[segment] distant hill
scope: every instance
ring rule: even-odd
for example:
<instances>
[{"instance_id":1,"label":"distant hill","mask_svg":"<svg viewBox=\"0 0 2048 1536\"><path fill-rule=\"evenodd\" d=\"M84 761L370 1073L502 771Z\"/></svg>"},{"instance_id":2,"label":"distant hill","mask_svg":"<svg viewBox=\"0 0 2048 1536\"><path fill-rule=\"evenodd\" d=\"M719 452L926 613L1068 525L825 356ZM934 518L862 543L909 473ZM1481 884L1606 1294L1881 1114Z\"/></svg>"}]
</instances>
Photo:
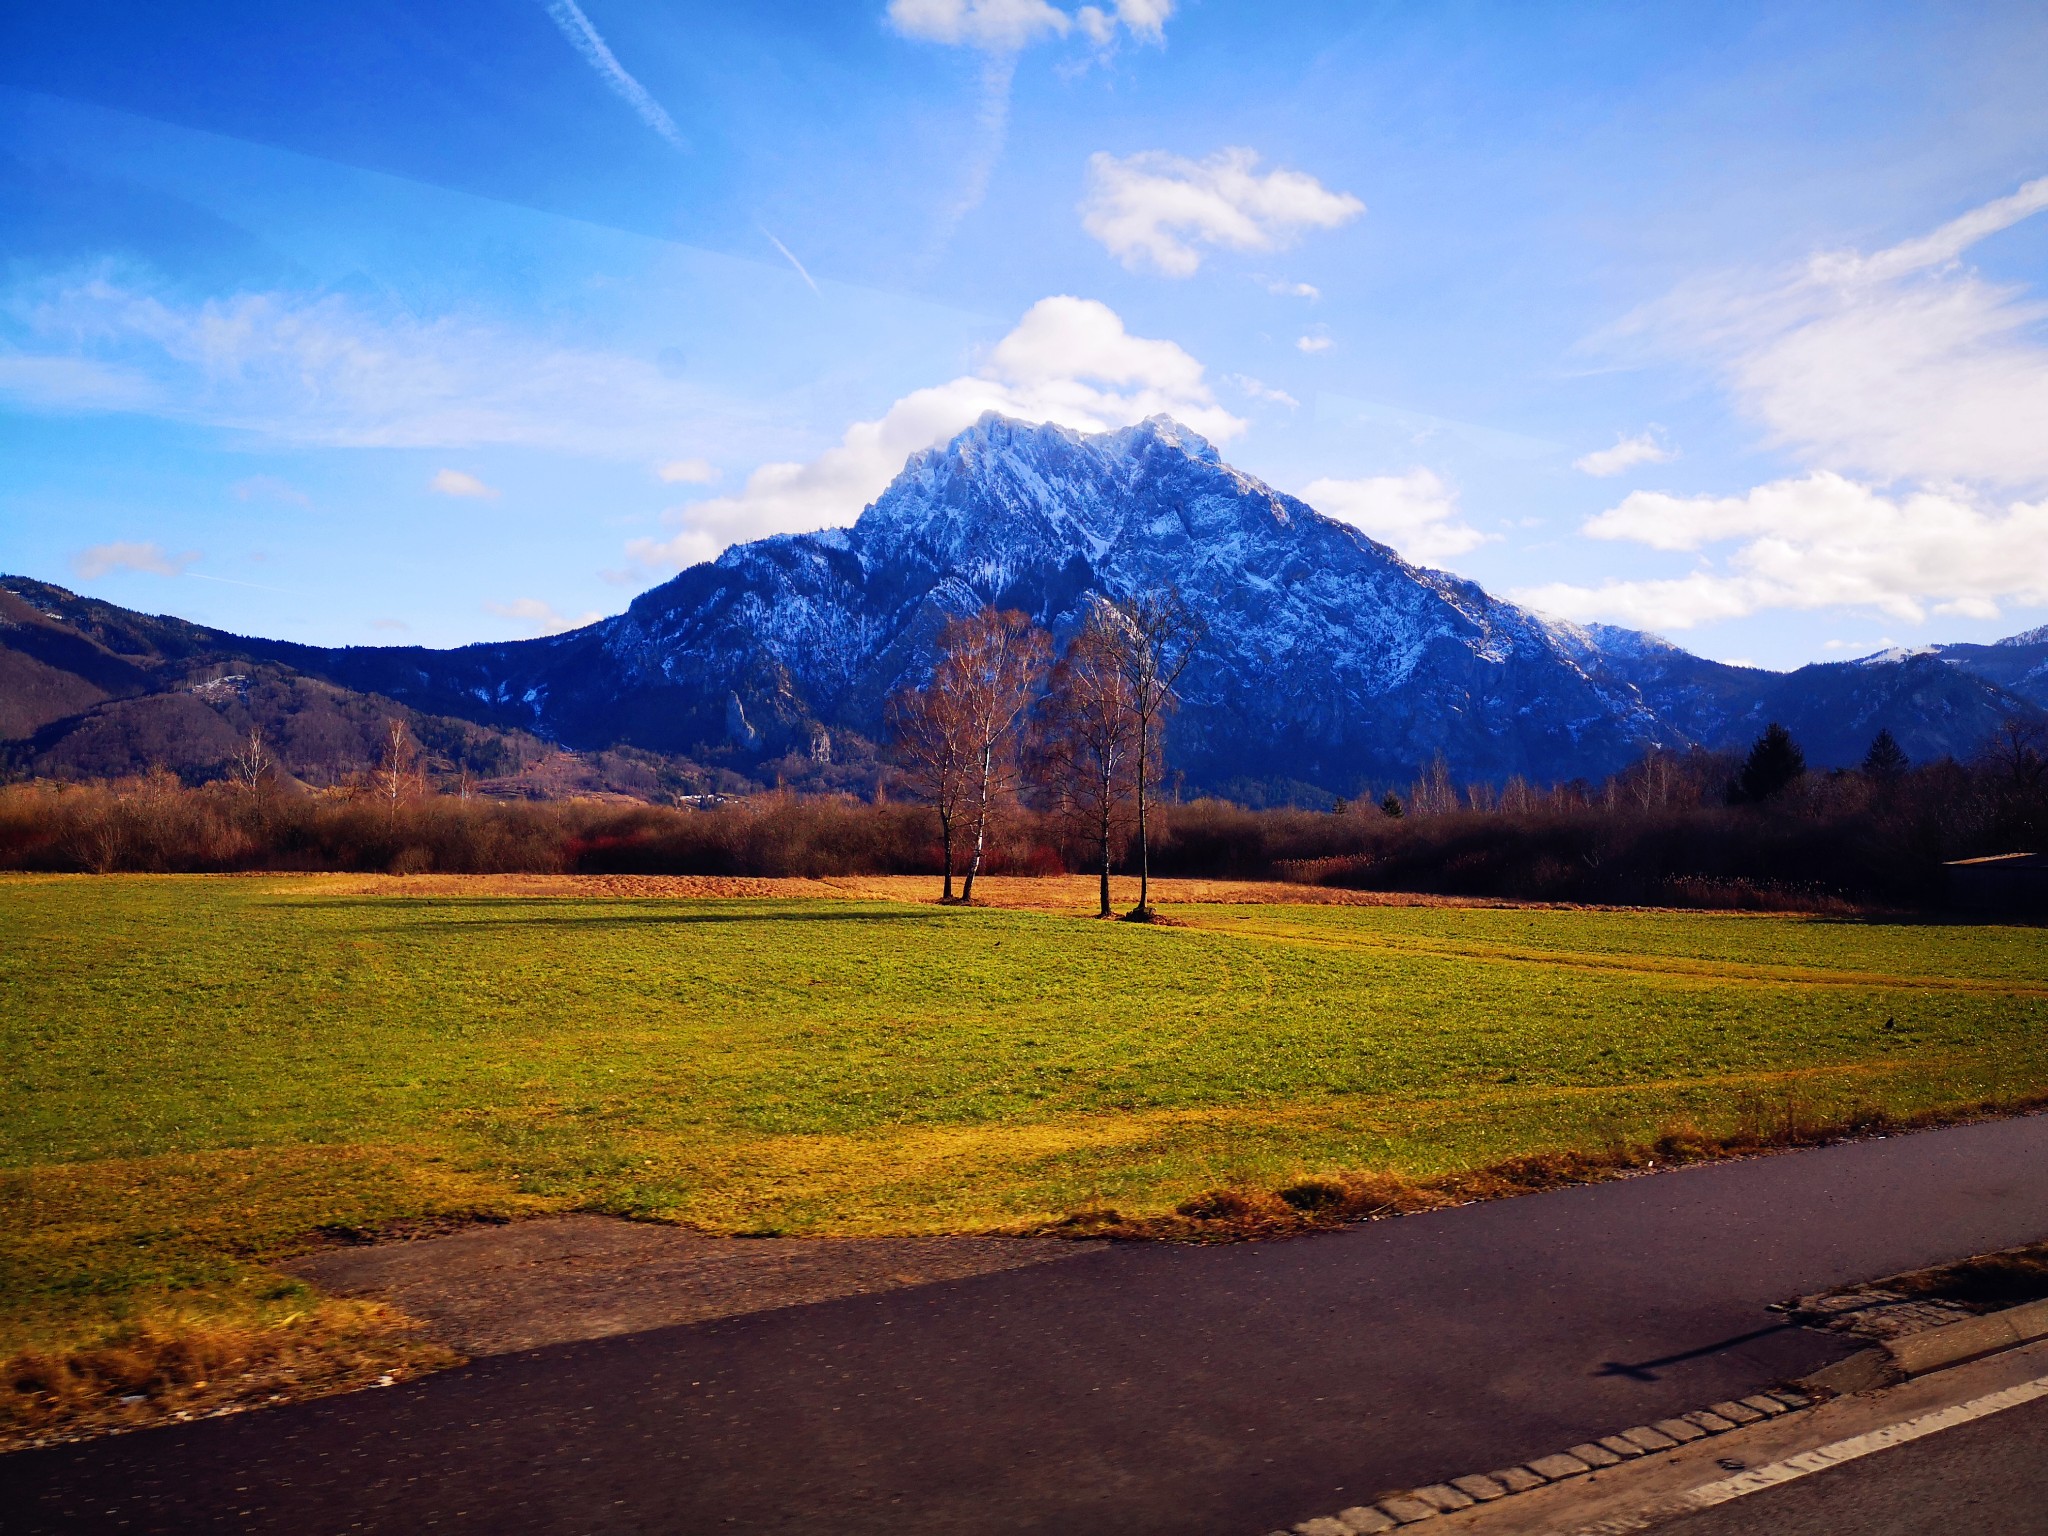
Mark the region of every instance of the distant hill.
<instances>
[{"instance_id":1,"label":"distant hill","mask_svg":"<svg viewBox=\"0 0 2048 1536\"><path fill-rule=\"evenodd\" d=\"M1968 672L2042 708L2048 708L2048 625L1989 644L1950 644L1884 652L1864 659L1859 665L1878 668L1890 664L1906 665L1925 658Z\"/></svg>"},{"instance_id":2,"label":"distant hill","mask_svg":"<svg viewBox=\"0 0 2048 1536\"><path fill-rule=\"evenodd\" d=\"M1209 632L1168 747L1190 790L1227 787L1249 798L1311 798L1406 781L1440 752L1460 780L1601 778L1652 746L1742 748L1773 718L1793 729L1815 766L1854 763L1883 726L1917 759L1973 752L2004 716L2048 707L2048 639L2040 631L1993 646L1949 646L1777 673L1710 662L1639 631L1551 622L1449 574L1414 567L1389 548L1226 465L1208 442L1165 417L1095 436L988 416L946 445L916 455L852 528L741 544L638 597L624 614L560 636L439 651L414 647L325 649L241 637L135 614L21 578L0 579L0 732L37 771L92 771L144 746L195 764L262 718L275 721L295 765L333 767L369 746L363 732L397 706L450 758L521 771L552 743L588 755L631 747L674 774L725 772L761 782L858 785L870 775L887 693L920 676L943 618L990 602L1023 610L1058 633L1072 629L1090 592L1119 596L1173 582L1202 613Z\"/></svg>"},{"instance_id":3,"label":"distant hill","mask_svg":"<svg viewBox=\"0 0 2048 1536\"><path fill-rule=\"evenodd\" d=\"M277 647L172 619L142 615L34 581L0 578L0 751L18 770L59 778L113 778L163 765L195 780L219 776L257 727L282 770L305 783L327 786L378 762L393 718L402 719L435 772L466 772L488 792L541 797L564 792L625 793L648 799L680 788L702 788L681 764L629 751L577 757L529 732L502 730L468 720L428 714L384 697L349 689L270 659Z\"/></svg>"}]
</instances>

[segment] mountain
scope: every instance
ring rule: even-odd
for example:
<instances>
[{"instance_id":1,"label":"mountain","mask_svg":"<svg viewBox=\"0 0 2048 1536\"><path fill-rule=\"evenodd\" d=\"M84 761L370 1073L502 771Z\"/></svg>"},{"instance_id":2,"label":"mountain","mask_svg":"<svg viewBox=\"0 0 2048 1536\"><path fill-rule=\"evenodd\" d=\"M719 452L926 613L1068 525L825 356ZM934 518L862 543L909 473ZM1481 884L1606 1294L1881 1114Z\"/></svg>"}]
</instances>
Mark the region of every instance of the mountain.
<instances>
[{"instance_id":1,"label":"mountain","mask_svg":"<svg viewBox=\"0 0 2048 1536\"><path fill-rule=\"evenodd\" d=\"M988 603L1019 608L1060 635L1075 627L1090 593L1118 595L1175 584L1209 628L1169 741L1170 761L1190 785L1252 798L1307 798L1405 782L1440 752L1460 779L1601 777L1652 746L1745 746L1771 718L1786 721L1817 765L1855 761L1883 725L1917 758L1972 751L2004 714L2041 707L2040 638L1778 673L1714 663L1638 631L1550 622L1449 574L1415 567L1375 540L1226 465L1208 442L1165 417L1094 436L989 415L948 443L916 455L851 528L743 544L639 596L622 615L557 637L449 650L308 647L235 637L159 619L158 650L220 663L239 658L418 712L590 752L627 745L753 775L871 754L889 692L920 677L943 619ZM0 721L44 717L35 730L51 732L121 659L73 650L69 680L5 669L25 648L0 629ZM60 624L81 598L13 577L0 586Z\"/></svg>"},{"instance_id":2,"label":"mountain","mask_svg":"<svg viewBox=\"0 0 2048 1536\"><path fill-rule=\"evenodd\" d=\"M1930 646L1909 651L1888 651L1863 659L1863 666L1880 666L1894 662L1907 662L1926 657L1966 671L2043 708L2048 708L2048 625L1989 644L1951 644Z\"/></svg>"},{"instance_id":3,"label":"mountain","mask_svg":"<svg viewBox=\"0 0 2048 1536\"><path fill-rule=\"evenodd\" d=\"M162 765L195 779L218 777L258 728L274 761L286 774L312 784L330 784L379 760L391 718L403 720L432 767L444 773L463 771L503 793L546 795L558 786L645 795L668 787L666 765L615 753L574 760L529 732L497 730L471 721L430 714L308 674L273 659L280 647L167 618L142 615L22 578L0 578L0 759L42 776L82 779L119 777Z\"/></svg>"}]
</instances>

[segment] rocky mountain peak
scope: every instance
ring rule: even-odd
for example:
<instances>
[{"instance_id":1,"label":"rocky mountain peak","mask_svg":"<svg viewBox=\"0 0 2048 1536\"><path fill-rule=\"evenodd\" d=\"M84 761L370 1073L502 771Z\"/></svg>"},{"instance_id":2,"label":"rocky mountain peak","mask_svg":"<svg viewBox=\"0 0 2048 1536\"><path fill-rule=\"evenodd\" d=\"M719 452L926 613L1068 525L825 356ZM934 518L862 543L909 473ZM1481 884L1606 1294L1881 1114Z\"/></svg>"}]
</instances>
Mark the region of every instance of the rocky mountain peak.
<instances>
[{"instance_id":1,"label":"rocky mountain peak","mask_svg":"<svg viewBox=\"0 0 2048 1536\"><path fill-rule=\"evenodd\" d=\"M824 739L879 738L887 694L926 675L932 640L946 617L990 604L1020 609L1064 639L1098 594L1116 598L1173 584L1198 610L1208 630L1167 743L1188 788L1289 799L1404 784L1441 754L1461 780L1599 778L1652 746L1741 747L1771 718L1791 725L1816 765L1857 761L1877 725L1888 725L1915 758L1973 750L1999 719L2048 691L2034 637L1778 673L1720 665L1636 630L1548 621L1451 574L1415 568L1390 548L1227 465L1209 441L1164 415L1098 434L989 414L947 442L915 455L851 527L741 544L641 595L618 617L547 639L436 652L405 648L328 651L193 632L205 650L259 656L432 712L530 732L582 750L628 743L750 770Z\"/></svg>"}]
</instances>

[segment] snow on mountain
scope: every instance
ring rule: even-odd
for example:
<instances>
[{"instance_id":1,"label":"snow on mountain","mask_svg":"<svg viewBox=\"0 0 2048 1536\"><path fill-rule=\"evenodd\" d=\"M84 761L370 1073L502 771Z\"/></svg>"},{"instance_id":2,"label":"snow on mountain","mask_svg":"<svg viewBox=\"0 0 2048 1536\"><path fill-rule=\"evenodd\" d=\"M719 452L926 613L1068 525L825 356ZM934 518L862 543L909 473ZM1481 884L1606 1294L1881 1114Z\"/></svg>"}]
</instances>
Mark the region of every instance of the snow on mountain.
<instances>
[{"instance_id":1,"label":"snow on mountain","mask_svg":"<svg viewBox=\"0 0 2048 1536\"><path fill-rule=\"evenodd\" d=\"M1770 673L1707 661L1650 634L1543 619L1448 573L1411 566L1392 549L1225 464L1208 441L1165 416L1094 436L988 415L948 443L917 454L850 528L741 544L643 594L620 616L549 638L436 652L413 648L322 649L238 641L247 651L420 709L534 731L576 748L627 744L748 766L793 750L819 750L842 732L877 739L888 693L925 675L931 640L946 617L990 604L1021 609L1063 639L1079 622L1090 593L1119 597L1174 585L1209 628L1167 745L1190 787L1288 795L1306 788L1343 795L1407 780L1441 753L1459 779L1600 777L1654 745L1742 745L1773 717L1807 732L1810 762L1856 761L1877 723L1889 725L1914 756L1967 749L2003 712L2028 707L1976 660L1911 657ZM2026 636L1998 656L2015 679L2039 663Z\"/></svg>"},{"instance_id":2,"label":"snow on mountain","mask_svg":"<svg viewBox=\"0 0 2048 1536\"><path fill-rule=\"evenodd\" d=\"M886 694L917 676L942 619L989 604L1020 609L1061 635L1076 627L1089 592L1120 596L1173 584L1202 613L1209 630L1172 737L1173 760L1195 783L1290 779L1328 787L1405 778L1441 751L1469 775L1553 777L1610 770L1662 735L1659 722L1608 657L1670 650L1650 638L1563 630L1452 576L1411 566L1389 548L1224 464L1207 441L1165 417L1094 436L989 415L945 445L917 455L849 531L773 538L738 547L646 594L592 635L625 688L606 703L643 722L633 739L643 745L778 748L820 729L877 733ZM586 714L553 678L539 692L534 724L581 732ZM752 740L737 739L731 725L743 717Z\"/></svg>"}]
</instances>

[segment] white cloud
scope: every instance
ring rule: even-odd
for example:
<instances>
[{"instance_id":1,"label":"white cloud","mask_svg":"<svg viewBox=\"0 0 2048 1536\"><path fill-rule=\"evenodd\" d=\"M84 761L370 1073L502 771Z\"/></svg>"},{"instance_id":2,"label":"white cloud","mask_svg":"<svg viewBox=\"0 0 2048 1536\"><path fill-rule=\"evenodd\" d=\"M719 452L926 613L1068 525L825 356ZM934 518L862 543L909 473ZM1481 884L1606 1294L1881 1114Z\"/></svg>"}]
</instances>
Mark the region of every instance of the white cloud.
<instances>
[{"instance_id":1,"label":"white cloud","mask_svg":"<svg viewBox=\"0 0 2048 1536\"><path fill-rule=\"evenodd\" d=\"M505 602L487 601L482 605L486 611L496 616L517 622L537 634L554 634L596 623L604 615L594 610L573 618L562 615L549 604L539 599L524 597Z\"/></svg>"},{"instance_id":2,"label":"white cloud","mask_svg":"<svg viewBox=\"0 0 2048 1536\"><path fill-rule=\"evenodd\" d=\"M1255 279L1271 293L1277 296L1298 297L1312 302L1319 301L1322 296L1320 289L1309 283L1261 277Z\"/></svg>"},{"instance_id":3,"label":"white cloud","mask_svg":"<svg viewBox=\"0 0 2048 1536\"><path fill-rule=\"evenodd\" d=\"M1741 541L1730 555L1679 578L1612 582L1594 588L1562 583L1516 591L1515 600L1575 620L1602 618L1668 630L1774 609L1867 608L1916 623L1933 613L1995 619L2002 603L2048 603L2048 500L1998 506L1958 486L1888 494L1829 471L1761 486L1737 497L1683 497L1640 491L1590 521L1584 530L1590 537L1631 541L1666 551L1699 551L1719 542Z\"/></svg>"},{"instance_id":4,"label":"white cloud","mask_svg":"<svg viewBox=\"0 0 2048 1536\"><path fill-rule=\"evenodd\" d=\"M1140 40L1163 45L1165 23L1173 13L1175 0L1115 0L1109 12L1095 5L1084 5L1074 15L1082 29L1098 46L1107 47L1114 41L1116 27L1119 22Z\"/></svg>"},{"instance_id":5,"label":"white cloud","mask_svg":"<svg viewBox=\"0 0 2048 1536\"><path fill-rule=\"evenodd\" d=\"M1612 447L1591 452L1574 461L1574 468L1593 477L1609 477L1640 464L1668 462L1677 457L1677 453L1660 441L1656 428L1632 437L1620 437Z\"/></svg>"},{"instance_id":6,"label":"white cloud","mask_svg":"<svg viewBox=\"0 0 2048 1536\"><path fill-rule=\"evenodd\" d=\"M1796 270L1763 278L1721 278L1684 288L1626 321L1617 334L1645 334L1660 348L1705 354L1719 365L1738 403L1766 426L1773 441L1821 467L1882 479L1960 480L2014 486L2048 484L2048 350L2037 330L2048 309L2019 286L1990 282L1960 262L1972 244L2048 208L2048 178L2041 178L1921 236L1868 255L1846 250L1817 255Z\"/></svg>"},{"instance_id":7,"label":"white cloud","mask_svg":"<svg viewBox=\"0 0 2048 1536\"><path fill-rule=\"evenodd\" d=\"M1335 342L1327 335L1302 335L1296 342L1297 349L1306 354L1317 354L1331 349Z\"/></svg>"},{"instance_id":8,"label":"white cloud","mask_svg":"<svg viewBox=\"0 0 2048 1536\"><path fill-rule=\"evenodd\" d=\"M1044 36L1064 36L1072 29L1073 17L1042 0L890 0L886 15L895 28L906 36L944 44L972 46L993 51L1015 51Z\"/></svg>"},{"instance_id":9,"label":"white cloud","mask_svg":"<svg viewBox=\"0 0 2048 1536\"><path fill-rule=\"evenodd\" d=\"M1071 14L1042 0L890 0L886 13L891 24L905 36L950 45L974 47L995 53L1013 53L1043 38L1067 36L1077 26L1090 41L1105 49L1114 43L1120 25L1141 41L1164 44L1164 25L1174 11L1174 0L1114 0L1110 6L1084 5Z\"/></svg>"},{"instance_id":10,"label":"white cloud","mask_svg":"<svg viewBox=\"0 0 2048 1536\"><path fill-rule=\"evenodd\" d=\"M430 479L429 488L437 494L458 498L497 499L499 491L472 475L461 471L443 468Z\"/></svg>"},{"instance_id":11,"label":"white cloud","mask_svg":"<svg viewBox=\"0 0 2048 1536\"><path fill-rule=\"evenodd\" d=\"M900 398L879 419L853 423L838 444L808 462L769 463L753 471L741 492L679 509L683 530L668 540L641 539L628 544L630 558L647 567L677 567L712 558L730 543L772 534L847 525L894 478L910 455L956 435L989 410L1028 421L1050 421L1083 431L1103 431L1164 413L1213 439L1229 439L1246 425L1215 402L1199 362L1172 342L1131 336L1116 313L1097 301L1057 295L1039 301L991 351L978 371Z\"/></svg>"},{"instance_id":12,"label":"white cloud","mask_svg":"<svg viewBox=\"0 0 2048 1536\"><path fill-rule=\"evenodd\" d=\"M1151 268L1176 278L1192 275L1202 263L1201 245L1260 251L1278 249L1304 230L1336 228L1365 212L1363 203L1349 194L1329 191L1307 173L1281 169L1258 173L1259 156L1248 148L1227 148L1201 162L1153 150L1120 159L1103 151L1090 156L1088 190L1081 207L1083 228L1129 269Z\"/></svg>"},{"instance_id":13,"label":"white cloud","mask_svg":"<svg viewBox=\"0 0 2048 1536\"><path fill-rule=\"evenodd\" d=\"M352 447L458 448L502 444L639 459L659 458L689 439L702 440L717 403L696 385L669 377L652 359L557 344L458 316L422 319L403 312L373 312L343 297L246 292L194 303L168 297L100 271L14 289L0 300L19 337L14 350L0 353L0 392L27 405L64 410L130 411L248 432L287 443Z\"/></svg>"},{"instance_id":14,"label":"white cloud","mask_svg":"<svg viewBox=\"0 0 2048 1536\"><path fill-rule=\"evenodd\" d=\"M1106 48L1114 43L1116 32L1116 21L1114 16L1093 5L1083 5L1075 14L1074 19L1086 36L1099 47Z\"/></svg>"},{"instance_id":15,"label":"white cloud","mask_svg":"<svg viewBox=\"0 0 2048 1536\"><path fill-rule=\"evenodd\" d=\"M644 123L678 150L688 151L688 145L670 116L620 63L574 0L554 0L546 9L568 40L615 93L627 102Z\"/></svg>"},{"instance_id":16,"label":"white cloud","mask_svg":"<svg viewBox=\"0 0 2048 1536\"><path fill-rule=\"evenodd\" d=\"M1283 405L1289 408L1298 408L1300 402L1285 391L1265 384L1257 378L1241 374L1234 374L1229 376L1232 383L1245 393L1253 398Z\"/></svg>"},{"instance_id":17,"label":"white cloud","mask_svg":"<svg viewBox=\"0 0 2048 1536\"><path fill-rule=\"evenodd\" d=\"M1175 7L1175 0L1115 0L1114 9L1118 19L1135 34L1159 42L1164 42L1164 23L1170 18Z\"/></svg>"},{"instance_id":18,"label":"white cloud","mask_svg":"<svg viewBox=\"0 0 2048 1536\"><path fill-rule=\"evenodd\" d=\"M1463 522L1454 492L1429 469L1418 467L1403 475L1343 480L1324 477L1309 484L1300 494L1303 501L1328 516L1350 524L1398 550L1405 557L1420 564L1434 564L1470 550L1493 538Z\"/></svg>"},{"instance_id":19,"label":"white cloud","mask_svg":"<svg viewBox=\"0 0 2048 1536\"><path fill-rule=\"evenodd\" d=\"M684 458L670 461L661 465L656 472L662 482L670 484L711 484L720 478L721 471L707 460L700 458Z\"/></svg>"},{"instance_id":20,"label":"white cloud","mask_svg":"<svg viewBox=\"0 0 2048 1536\"><path fill-rule=\"evenodd\" d=\"M175 577L184 574L187 568L200 559L199 552L169 553L157 542L114 541L93 546L74 556L71 565L80 579L95 580L118 570Z\"/></svg>"}]
</instances>

